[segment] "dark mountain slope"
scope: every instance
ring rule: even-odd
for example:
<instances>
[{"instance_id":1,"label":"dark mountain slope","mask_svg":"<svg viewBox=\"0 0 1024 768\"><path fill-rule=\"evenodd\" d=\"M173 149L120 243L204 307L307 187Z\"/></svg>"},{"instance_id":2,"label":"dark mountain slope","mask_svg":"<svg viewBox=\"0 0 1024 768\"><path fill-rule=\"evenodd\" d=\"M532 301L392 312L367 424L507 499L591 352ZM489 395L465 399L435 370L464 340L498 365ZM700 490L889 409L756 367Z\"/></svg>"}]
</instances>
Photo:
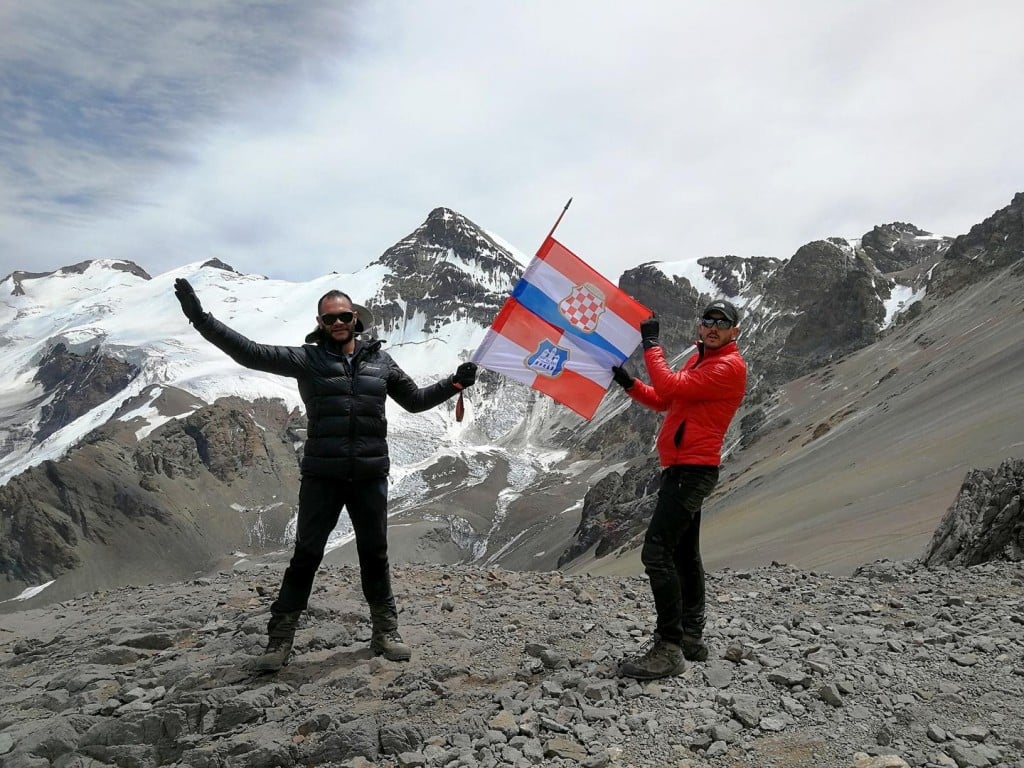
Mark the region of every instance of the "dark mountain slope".
<instances>
[{"instance_id":1,"label":"dark mountain slope","mask_svg":"<svg viewBox=\"0 0 1024 768\"><path fill-rule=\"evenodd\" d=\"M876 343L778 389L751 444L726 461L721 484L707 504L703 529L703 550L707 567L749 566L779 561L803 567L848 572L860 564L880 557L907 558L921 552L971 467L997 465L1008 457L1024 455L1024 277L1016 264L991 273L988 278L939 301L926 299L917 320L893 328ZM640 570L638 552L626 546L617 554L581 566L599 573Z\"/></svg>"}]
</instances>

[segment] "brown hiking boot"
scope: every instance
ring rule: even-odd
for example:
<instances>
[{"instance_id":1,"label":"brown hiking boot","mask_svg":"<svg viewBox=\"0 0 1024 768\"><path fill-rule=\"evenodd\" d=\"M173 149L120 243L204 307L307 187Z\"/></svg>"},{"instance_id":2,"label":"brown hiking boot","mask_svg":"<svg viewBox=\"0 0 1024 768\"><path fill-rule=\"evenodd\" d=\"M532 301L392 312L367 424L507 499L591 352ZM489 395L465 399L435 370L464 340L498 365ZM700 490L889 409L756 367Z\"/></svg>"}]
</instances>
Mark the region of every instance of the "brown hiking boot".
<instances>
[{"instance_id":1,"label":"brown hiking boot","mask_svg":"<svg viewBox=\"0 0 1024 768\"><path fill-rule=\"evenodd\" d=\"M256 661L256 669L261 672L276 672L287 665L294 641L294 637L301 611L273 614L268 623L268 643L263 653Z\"/></svg>"},{"instance_id":2,"label":"brown hiking boot","mask_svg":"<svg viewBox=\"0 0 1024 768\"><path fill-rule=\"evenodd\" d=\"M397 629L387 630L379 630L375 629L372 633L370 647L375 656L382 656L391 661L409 661L411 657L411 648L403 642L402 638Z\"/></svg>"},{"instance_id":3,"label":"brown hiking boot","mask_svg":"<svg viewBox=\"0 0 1024 768\"><path fill-rule=\"evenodd\" d=\"M702 662L708 658L710 651L700 636L689 635L683 634L681 642L681 647L684 658L689 661Z\"/></svg>"},{"instance_id":4,"label":"brown hiking boot","mask_svg":"<svg viewBox=\"0 0 1024 768\"><path fill-rule=\"evenodd\" d=\"M623 662L619 668L619 675L642 680L652 680L681 674L685 669L682 650L679 645L653 638L648 644L648 649L643 655Z\"/></svg>"},{"instance_id":5,"label":"brown hiking boot","mask_svg":"<svg viewBox=\"0 0 1024 768\"><path fill-rule=\"evenodd\" d=\"M411 648L403 642L402 638L398 631L398 613L392 596L382 603L370 604L372 631L370 649L375 656L382 656L391 661L409 661L411 657Z\"/></svg>"}]
</instances>

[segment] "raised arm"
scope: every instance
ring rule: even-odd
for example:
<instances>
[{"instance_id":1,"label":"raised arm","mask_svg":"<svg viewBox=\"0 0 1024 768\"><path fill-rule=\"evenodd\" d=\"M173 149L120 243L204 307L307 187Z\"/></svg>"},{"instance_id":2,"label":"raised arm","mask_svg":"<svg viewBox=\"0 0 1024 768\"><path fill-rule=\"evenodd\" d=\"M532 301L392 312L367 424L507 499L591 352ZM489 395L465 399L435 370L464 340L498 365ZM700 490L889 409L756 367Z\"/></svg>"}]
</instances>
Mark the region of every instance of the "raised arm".
<instances>
[{"instance_id":1,"label":"raised arm","mask_svg":"<svg viewBox=\"0 0 1024 768\"><path fill-rule=\"evenodd\" d=\"M202 336L244 367L285 376L298 377L309 370L309 361L303 348L260 344L252 341L227 326L204 310L191 284L185 279L177 278L174 289L183 312L190 322Z\"/></svg>"},{"instance_id":2,"label":"raised arm","mask_svg":"<svg viewBox=\"0 0 1024 768\"><path fill-rule=\"evenodd\" d=\"M691 400L729 400L742 395L745 389L746 373L734 357L728 357L705 363L693 369L689 360L680 371L673 371L666 361L661 347L651 347L643 354L651 381L651 385L658 396L666 401L679 398Z\"/></svg>"}]
</instances>

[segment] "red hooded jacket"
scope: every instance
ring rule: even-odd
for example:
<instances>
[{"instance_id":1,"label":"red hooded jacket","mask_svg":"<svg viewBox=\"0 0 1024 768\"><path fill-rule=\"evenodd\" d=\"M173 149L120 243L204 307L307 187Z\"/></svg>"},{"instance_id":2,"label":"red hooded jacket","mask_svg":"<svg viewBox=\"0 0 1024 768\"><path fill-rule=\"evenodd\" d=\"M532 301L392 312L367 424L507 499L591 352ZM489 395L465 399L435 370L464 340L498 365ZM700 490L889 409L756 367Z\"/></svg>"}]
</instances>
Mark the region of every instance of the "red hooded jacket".
<instances>
[{"instance_id":1,"label":"red hooded jacket","mask_svg":"<svg viewBox=\"0 0 1024 768\"><path fill-rule=\"evenodd\" d=\"M690 357L678 372L673 372L666 361L661 346L655 346L645 351L644 358L651 382L650 386L637 379L627 392L634 400L656 411L667 412L656 442L662 467L683 464L718 466L721 462L721 450L725 434L744 396L747 376L746 366L736 343L732 341L717 350L706 350L698 343L698 353Z\"/></svg>"}]
</instances>

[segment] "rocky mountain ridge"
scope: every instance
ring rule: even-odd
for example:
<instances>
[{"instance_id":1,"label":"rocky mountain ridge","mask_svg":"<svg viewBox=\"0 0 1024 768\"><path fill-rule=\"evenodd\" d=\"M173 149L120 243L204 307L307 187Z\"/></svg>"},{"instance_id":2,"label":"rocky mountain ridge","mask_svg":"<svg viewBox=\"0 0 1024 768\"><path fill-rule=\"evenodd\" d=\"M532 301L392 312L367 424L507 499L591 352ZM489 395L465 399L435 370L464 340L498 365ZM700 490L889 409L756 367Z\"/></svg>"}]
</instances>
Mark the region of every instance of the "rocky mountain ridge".
<instances>
[{"instance_id":1,"label":"rocky mountain ridge","mask_svg":"<svg viewBox=\"0 0 1024 768\"><path fill-rule=\"evenodd\" d=\"M1024 459L1004 461L998 468L976 469L968 473L955 502L941 522L922 558L924 565L973 565L993 560L1024 561Z\"/></svg>"},{"instance_id":2,"label":"rocky mountain ridge","mask_svg":"<svg viewBox=\"0 0 1024 768\"><path fill-rule=\"evenodd\" d=\"M403 327L406 321L417 318L423 322L422 331L432 333L445 324L467 318L484 327L488 326L525 268L507 249L470 221L445 207L432 210L423 224L398 243L385 251L370 267L378 265L388 268L383 284L373 297L366 297L366 303L375 313L377 333L386 338Z\"/></svg>"},{"instance_id":3,"label":"rocky mountain ridge","mask_svg":"<svg viewBox=\"0 0 1024 768\"><path fill-rule=\"evenodd\" d=\"M593 422L585 422L527 389L485 372L470 395L470 420L456 427L449 404L419 421L393 421L393 546L396 562L477 562L515 568L549 568L618 560L643 524L657 470L650 451L658 416L627 405L622 393L612 390ZM96 579L112 576L110 550L89 539L91 506L116 509L141 497L161 509L135 528L153 549L168 532L164 519L191 526L182 546L208 536L208 547L190 547L215 561L238 549L252 555L287 548L287 514L293 504L301 414L281 405L286 418L256 419L251 408L213 405L173 388L153 389L154 369L144 368L119 393L118 419L152 409L174 418L190 412L200 421L168 446L147 442L165 435L146 426L147 416L135 416L134 430L99 425L70 453L14 478L0 489L0 568L7 578L0 599L97 558ZM967 235L973 283L940 302L928 303L929 273L958 274L944 262L952 243L901 222L876 228L856 242L833 238L805 245L787 262L730 256L700 260L702 277L744 308L742 347L751 367L752 385L744 411L732 430L726 476L708 514L766 482L757 465L790 451L781 436L795 429L789 380L804 370L826 398L846 386L836 372L896 333L920 338L935 317L977 311L963 296L992 282L1007 291L1020 264L1013 257L1024 196ZM456 360L468 353L521 270L520 260L481 229L449 209L435 209L425 223L368 267L366 284L352 294L367 303L378 318L377 332L413 371L420 365L436 374L437 360ZM104 356L138 366L138 354L80 329L56 334L33 354L63 360L65 375L32 401L32 409L0 414L4 441L30 440L34 415L49 407L51 433L43 445L54 444L75 413L102 411L102 390L82 386L91 361ZM666 350L677 360L685 353L698 311L709 296L654 262L625 272L620 285L662 316ZM210 447L224 438L206 430L228 416L235 413L234 436L263 434L264 449L225 444L253 458L244 477L222 479L208 460ZM231 311L240 296L266 290L265 283L211 260L200 268L219 274L202 295L224 298L220 311ZM202 481L186 488L165 473L167 456L200 470ZM905 382L882 371L862 392L877 393L883 380L891 398L913 398ZM24 277L11 281L17 317L41 310L24 302L33 283ZM800 425L831 441L844 417ZM296 295L271 310L283 318L309 305ZM147 461L96 461L99 444L118 456L148 455ZM109 489L86 500L65 489L79 487L79 466L91 489ZM77 592L73 580L58 581L49 599L63 599ZM983 242L1010 244L990 257L976 252ZM195 572L195 558L182 558L178 578ZM160 351L162 369L174 370L173 349ZM144 271L121 266L117 271L140 280ZM122 583L137 583L145 573L125 573ZM186 510L207 510L211 502L218 508L195 519ZM335 562L351 561L352 551L341 548ZM307 290L315 299L331 276ZM281 343L296 343L301 334L283 335ZM908 342L932 352L945 346ZM44 553L64 549L50 564ZM236 508L253 511L247 520Z\"/></svg>"},{"instance_id":4,"label":"rocky mountain ridge","mask_svg":"<svg viewBox=\"0 0 1024 768\"><path fill-rule=\"evenodd\" d=\"M889 242L890 261L918 298L903 315L893 315L884 327L883 289L892 295L888 277L876 271L865 249L824 241L803 246L791 262L771 266L753 286L763 298L747 301L740 343L754 380L730 433L722 480L705 508L705 540L712 538L710 563L727 563L741 551L745 562L793 561L807 530L804 521L818 515L830 553L817 562L843 562L849 569L880 554L900 556L896 551L838 549L866 537L855 528L873 525L880 545L903 540L912 521L921 547L967 471L963 457L980 454L996 464L1020 451L1014 432L1024 388L1013 362L1021 354L1024 247L1019 247L1024 216L1024 195L1017 195L1013 203L953 242L924 235L907 224L895 224L869 232L869 249L878 256L878 242ZM588 554L584 566L602 572L620 572L606 554L629 555L627 569L640 567L634 552L655 503L657 463L645 450L659 423L654 415L632 407L603 425L593 441L617 444L623 465L591 487L583 503L580 525L559 563L566 567ZM980 240L996 244L996 254L976 253L969 266L971 281L963 289L932 298L928 273L943 274L941 285L948 286L957 272L942 254L973 249ZM871 479L900 490L907 513L895 514ZM916 460L931 468L901 475L907 450L893 450L910 436ZM693 301L663 282L656 288L664 303ZM940 484L943 496L936 496L936 485L922 481L941 467L956 472ZM816 371L778 383L792 353L794 374L818 364ZM847 533L826 522L838 507L852 510L843 518ZM799 302L795 312L777 312L779 294ZM684 342L669 338L665 349L678 353ZM894 454L886 468L879 459L892 449ZM712 554L724 543L731 555ZM984 326L983 336L964 333ZM908 240L919 249L907 256Z\"/></svg>"},{"instance_id":5,"label":"rocky mountain ridge","mask_svg":"<svg viewBox=\"0 0 1024 768\"><path fill-rule=\"evenodd\" d=\"M53 597L59 599L68 592L114 584L179 578L183 571L200 574L232 552L279 548L295 511L296 497L281 490L297 486L299 473L294 446L306 424L303 414L285 410L279 400L247 401L227 398L166 423L145 440L137 443L132 436L136 424L113 421L91 432L86 441L60 462L48 461L21 474L0 487L0 509L5 510L5 535L0 545L0 559L10 580L41 584L63 573L74 573L71 583L58 585Z\"/></svg>"}]
</instances>

